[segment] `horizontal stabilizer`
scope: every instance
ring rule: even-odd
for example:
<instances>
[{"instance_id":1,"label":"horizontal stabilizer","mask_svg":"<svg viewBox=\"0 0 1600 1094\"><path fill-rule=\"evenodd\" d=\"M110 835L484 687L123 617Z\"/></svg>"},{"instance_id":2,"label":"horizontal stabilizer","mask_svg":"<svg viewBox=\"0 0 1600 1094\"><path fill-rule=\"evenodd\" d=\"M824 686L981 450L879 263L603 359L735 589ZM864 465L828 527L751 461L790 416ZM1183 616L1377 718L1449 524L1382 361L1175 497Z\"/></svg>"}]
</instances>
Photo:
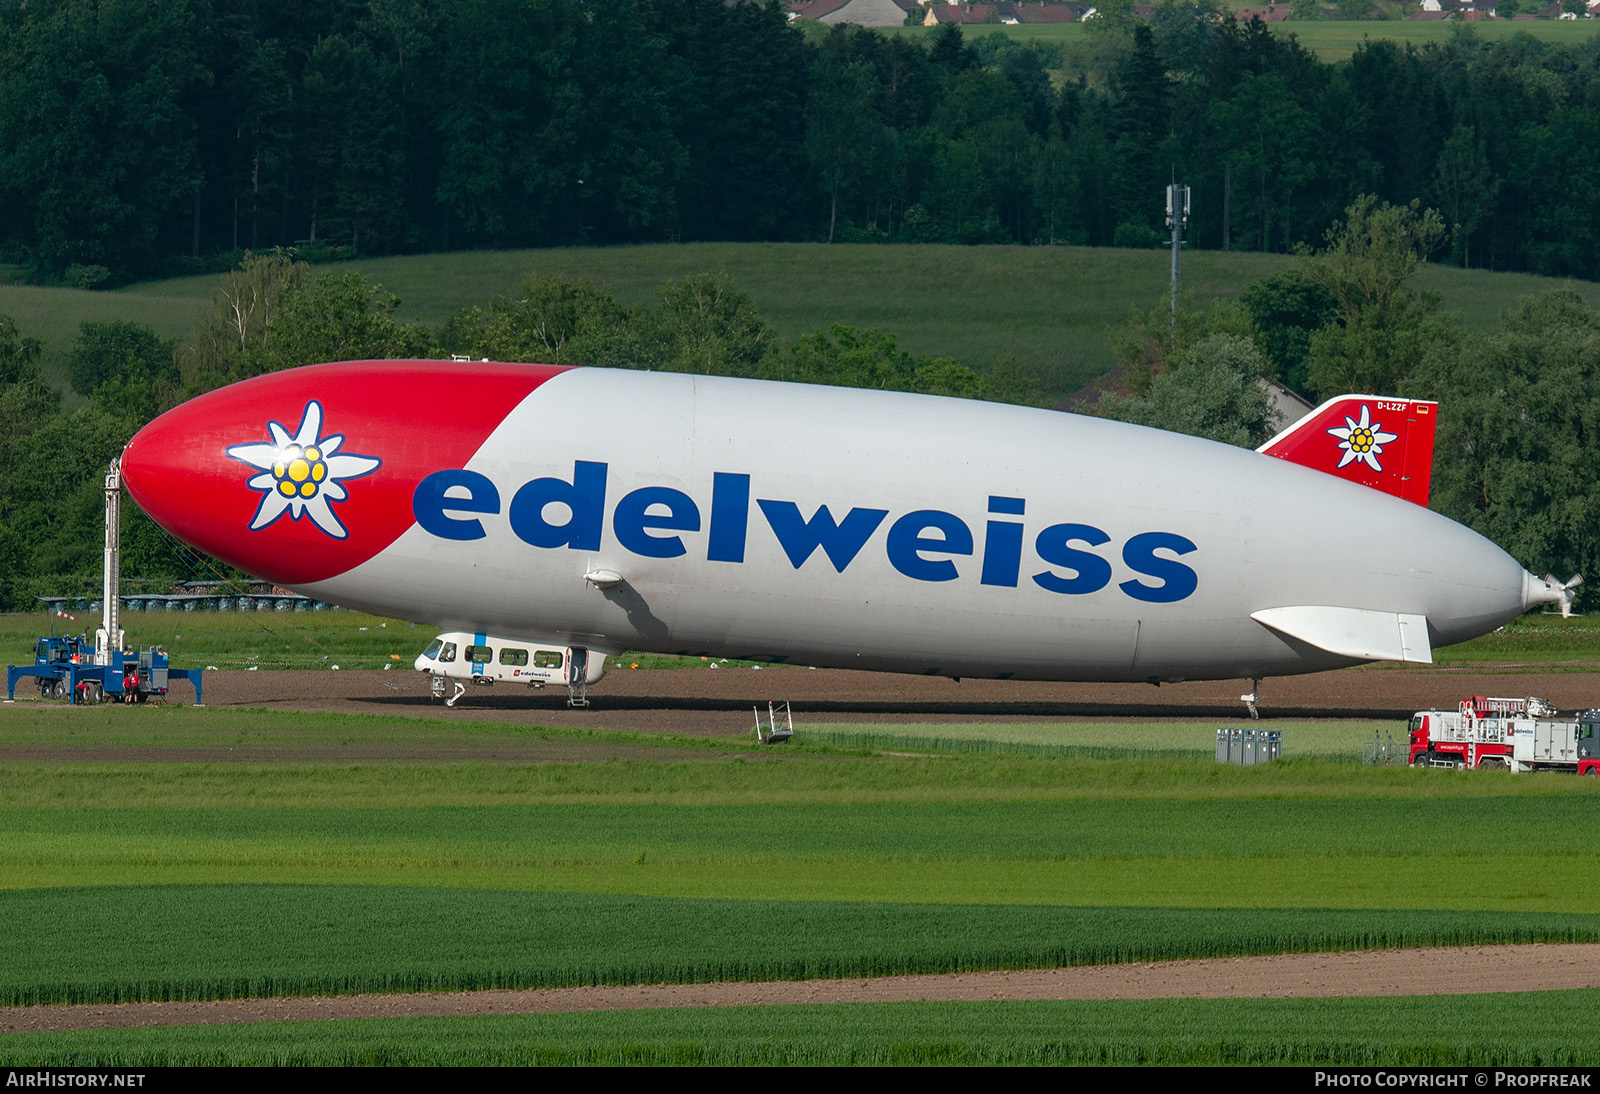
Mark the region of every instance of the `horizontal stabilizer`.
<instances>
[{"instance_id":1,"label":"horizontal stabilizer","mask_svg":"<svg viewBox=\"0 0 1600 1094\"><path fill-rule=\"evenodd\" d=\"M1283 634L1335 654L1363 660L1389 660L1420 663L1432 663L1426 616L1331 606L1289 606L1252 612L1253 619Z\"/></svg>"}]
</instances>

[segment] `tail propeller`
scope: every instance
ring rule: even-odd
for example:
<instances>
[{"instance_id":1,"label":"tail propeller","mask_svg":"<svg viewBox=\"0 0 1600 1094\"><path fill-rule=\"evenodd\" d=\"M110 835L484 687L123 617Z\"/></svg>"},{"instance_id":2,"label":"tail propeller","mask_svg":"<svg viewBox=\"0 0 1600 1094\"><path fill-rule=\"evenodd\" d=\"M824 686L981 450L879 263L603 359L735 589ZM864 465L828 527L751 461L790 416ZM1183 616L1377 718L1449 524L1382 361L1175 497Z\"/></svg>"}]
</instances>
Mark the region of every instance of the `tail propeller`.
<instances>
[{"instance_id":1,"label":"tail propeller","mask_svg":"<svg viewBox=\"0 0 1600 1094\"><path fill-rule=\"evenodd\" d=\"M1558 583L1552 574L1546 574L1543 579L1547 587L1557 596L1560 612L1563 618L1570 618L1572 614L1573 595L1572 590L1583 584L1583 578L1581 574L1576 574L1565 583Z\"/></svg>"}]
</instances>

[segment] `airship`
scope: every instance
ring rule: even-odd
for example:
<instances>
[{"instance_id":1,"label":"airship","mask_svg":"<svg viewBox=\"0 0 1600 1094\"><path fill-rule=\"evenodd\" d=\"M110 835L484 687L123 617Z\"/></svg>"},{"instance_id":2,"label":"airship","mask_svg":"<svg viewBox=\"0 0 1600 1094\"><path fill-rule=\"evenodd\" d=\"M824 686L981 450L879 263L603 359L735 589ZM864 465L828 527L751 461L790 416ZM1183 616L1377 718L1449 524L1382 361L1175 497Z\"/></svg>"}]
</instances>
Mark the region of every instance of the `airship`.
<instances>
[{"instance_id":1,"label":"airship","mask_svg":"<svg viewBox=\"0 0 1600 1094\"><path fill-rule=\"evenodd\" d=\"M1155 429L1061 412L912 394L694 375L488 362L362 361L309 366L252 378L199 396L151 422L126 445L120 467L131 498L170 534L242 570L317 599L440 628L416 666L463 691L463 681L566 685L575 703L623 650L959 677L1154 683L1215 679L1259 680L1379 660L1430 662L1433 649L1486 633L1538 604L1570 604L1570 588L1531 574L1495 544L1425 507L1435 404L1360 395L1330 401L1255 452Z\"/></svg>"}]
</instances>

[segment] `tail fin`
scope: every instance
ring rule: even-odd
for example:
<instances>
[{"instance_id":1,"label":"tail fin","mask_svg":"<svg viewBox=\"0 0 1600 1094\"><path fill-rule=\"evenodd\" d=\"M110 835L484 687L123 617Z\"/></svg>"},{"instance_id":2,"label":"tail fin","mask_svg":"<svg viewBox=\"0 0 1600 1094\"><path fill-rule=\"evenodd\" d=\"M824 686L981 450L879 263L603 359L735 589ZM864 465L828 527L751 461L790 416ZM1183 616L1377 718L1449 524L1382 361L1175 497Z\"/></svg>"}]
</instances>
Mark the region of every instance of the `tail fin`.
<instances>
[{"instance_id":1,"label":"tail fin","mask_svg":"<svg viewBox=\"0 0 1600 1094\"><path fill-rule=\"evenodd\" d=\"M1429 495L1437 402L1347 394L1328 401L1266 443L1256 451L1344 478L1425 506Z\"/></svg>"}]
</instances>

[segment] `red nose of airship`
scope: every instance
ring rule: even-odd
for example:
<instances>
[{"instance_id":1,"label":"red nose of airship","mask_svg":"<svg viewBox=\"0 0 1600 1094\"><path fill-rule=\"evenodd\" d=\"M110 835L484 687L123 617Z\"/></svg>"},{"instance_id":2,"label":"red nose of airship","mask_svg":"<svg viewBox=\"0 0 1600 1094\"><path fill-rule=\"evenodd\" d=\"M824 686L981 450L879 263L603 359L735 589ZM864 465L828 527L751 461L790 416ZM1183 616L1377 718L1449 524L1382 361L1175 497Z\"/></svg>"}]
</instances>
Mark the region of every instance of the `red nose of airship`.
<instances>
[{"instance_id":1,"label":"red nose of airship","mask_svg":"<svg viewBox=\"0 0 1600 1094\"><path fill-rule=\"evenodd\" d=\"M172 535L244 571L289 586L324 580L353 568L387 547L413 523L412 496L419 481L434 470L464 466L504 417L543 382L564 370L550 366L424 361L365 361L313 366L265 375L209 392L162 415L139 432L123 451L122 472L126 489L140 507Z\"/></svg>"}]
</instances>

